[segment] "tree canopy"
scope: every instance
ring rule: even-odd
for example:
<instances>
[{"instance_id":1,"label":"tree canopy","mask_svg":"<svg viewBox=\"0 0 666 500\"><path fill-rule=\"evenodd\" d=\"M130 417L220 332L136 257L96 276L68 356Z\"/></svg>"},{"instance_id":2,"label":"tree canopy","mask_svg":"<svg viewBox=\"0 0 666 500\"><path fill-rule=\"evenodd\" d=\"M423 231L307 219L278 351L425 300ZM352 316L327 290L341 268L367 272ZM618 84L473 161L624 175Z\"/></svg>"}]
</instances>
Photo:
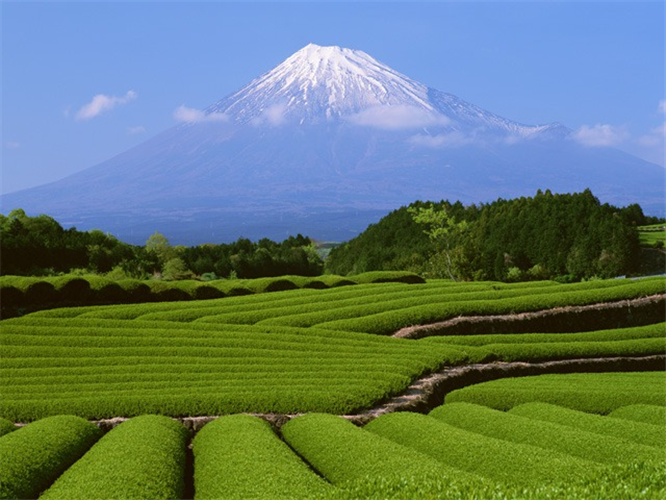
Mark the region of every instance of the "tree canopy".
<instances>
[{"instance_id":1,"label":"tree canopy","mask_svg":"<svg viewBox=\"0 0 666 500\"><path fill-rule=\"evenodd\" d=\"M416 202L393 212L352 240L331 251L327 265L330 271L340 274L378 270L407 270L435 277L459 277L465 279L514 280L556 278L566 280L615 276L630 273L637 265L640 249L635 226L646 222L646 218L637 204L622 209L601 203L589 190L573 194L553 194L549 191L539 192L533 197L523 197L511 200L500 199L488 204L463 206L460 202L441 201L437 203Z\"/></svg>"}]
</instances>

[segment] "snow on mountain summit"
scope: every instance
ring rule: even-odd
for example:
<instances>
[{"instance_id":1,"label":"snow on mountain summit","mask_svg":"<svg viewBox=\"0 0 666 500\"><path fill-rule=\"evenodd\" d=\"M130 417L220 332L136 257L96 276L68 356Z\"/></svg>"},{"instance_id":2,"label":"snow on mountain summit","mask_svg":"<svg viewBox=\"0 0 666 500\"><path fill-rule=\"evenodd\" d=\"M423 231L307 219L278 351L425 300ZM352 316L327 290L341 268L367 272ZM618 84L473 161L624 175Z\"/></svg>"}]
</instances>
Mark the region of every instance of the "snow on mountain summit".
<instances>
[{"instance_id":1,"label":"snow on mountain summit","mask_svg":"<svg viewBox=\"0 0 666 500\"><path fill-rule=\"evenodd\" d=\"M252 81L236 93L230 95L206 109L206 113L223 114L237 123L263 124L273 126L289 123L319 123L339 120L358 125L389 129L414 129L434 127L441 131L464 131L477 130L526 137L543 128L519 124L484 110L452 95L428 87L398 72L362 51L339 47L308 44L276 67Z\"/></svg>"},{"instance_id":2,"label":"snow on mountain summit","mask_svg":"<svg viewBox=\"0 0 666 500\"><path fill-rule=\"evenodd\" d=\"M413 107L428 113L435 113L434 109L428 101L428 88L406 77L361 51L333 46L321 46L310 44L295 53L278 66L251 82L241 90L210 107L207 112L222 112L233 117L238 121L264 120L274 123L283 118L292 117L309 121L350 116L366 109L380 105Z\"/></svg>"}]
</instances>

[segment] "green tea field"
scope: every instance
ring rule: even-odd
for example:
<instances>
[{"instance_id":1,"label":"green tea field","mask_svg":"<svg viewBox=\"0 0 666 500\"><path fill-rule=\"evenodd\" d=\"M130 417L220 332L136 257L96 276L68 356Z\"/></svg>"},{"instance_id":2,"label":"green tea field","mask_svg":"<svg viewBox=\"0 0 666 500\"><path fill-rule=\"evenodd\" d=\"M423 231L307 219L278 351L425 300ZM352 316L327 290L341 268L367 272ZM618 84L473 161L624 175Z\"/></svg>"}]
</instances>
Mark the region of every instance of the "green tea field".
<instances>
[{"instance_id":1,"label":"green tea field","mask_svg":"<svg viewBox=\"0 0 666 500\"><path fill-rule=\"evenodd\" d=\"M425 281L351 282L338 286L294 289L208 299L44 309L0 322L0 498L98 499L225 499L484 498L666 499L666 281L663 277L634 280L619 279L566 284L547 281L522 283Z\"/></svg>"}]
</instances>

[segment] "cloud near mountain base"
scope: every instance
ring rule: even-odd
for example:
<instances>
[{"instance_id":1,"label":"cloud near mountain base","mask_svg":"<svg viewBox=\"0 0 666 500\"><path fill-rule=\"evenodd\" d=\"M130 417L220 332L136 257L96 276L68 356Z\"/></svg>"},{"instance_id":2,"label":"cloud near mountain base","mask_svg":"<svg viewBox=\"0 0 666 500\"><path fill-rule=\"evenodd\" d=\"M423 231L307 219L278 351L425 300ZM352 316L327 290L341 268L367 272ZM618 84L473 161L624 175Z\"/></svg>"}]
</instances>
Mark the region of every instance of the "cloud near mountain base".
<instances>
[{"instance_id":1,"label":"cloud near mountain base","mask_svg":"<svg viewBox=\"0 0 666 500\"><path fill-rule=\"evenodd\" d=\"M374 106L352 115L347 118L348 121L356 125L365 126L389 130L395 130L426 127L431 126L444 126L449 124L450 120L444 115L414 106L399 105L391 106L384 105L380 106Z\"/></svg>"},{"instance_id":2,"label":"cloud near mountain base","mask_svg":"<svg viewBox=\"0 0 666 500\"><path fill-rule=\"evenodd\" d=\"M181 105L174 111L173 116L177 121L187 123L218 122L224 122L229 121L229 116L223 113L215 112L207 113L199 109L191 108Z\"/></svg>"}]
</instances>

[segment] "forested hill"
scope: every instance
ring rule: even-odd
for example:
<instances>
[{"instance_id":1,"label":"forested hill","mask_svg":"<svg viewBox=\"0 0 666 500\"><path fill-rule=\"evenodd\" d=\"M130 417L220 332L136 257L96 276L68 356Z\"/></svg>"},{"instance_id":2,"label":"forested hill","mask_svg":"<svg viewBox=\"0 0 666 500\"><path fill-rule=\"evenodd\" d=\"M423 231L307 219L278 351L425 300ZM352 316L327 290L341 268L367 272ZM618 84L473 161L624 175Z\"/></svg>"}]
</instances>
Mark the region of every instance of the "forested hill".
<instances>
[{"instance_id":1,"label":"forested hill","mask_svg":"<svg viewBox=\"0 0 666 500\"><path fill-rule=\"evenodd\" d=\"M631 273L638 264L640 249L636 226L652 222L637 204L622 208L601 204L590 190L573 194L554 194L540 191L533 197L508 200L499 199L489 204L463 206L460 202L441 201L437 203L416 202L392 212L357 237L331 251L326 267L333 273L341 274L380 270L410 270L431 277L453 277L459 279L514 280L556 278L562 280L574 280L593 277L611 277ZM431 220L417 223L417 214L427 212L429 207ZM447 215L436 221L438 213ZM434 231L439 223L439 232Z\"/></svg>"}]
</instances>

